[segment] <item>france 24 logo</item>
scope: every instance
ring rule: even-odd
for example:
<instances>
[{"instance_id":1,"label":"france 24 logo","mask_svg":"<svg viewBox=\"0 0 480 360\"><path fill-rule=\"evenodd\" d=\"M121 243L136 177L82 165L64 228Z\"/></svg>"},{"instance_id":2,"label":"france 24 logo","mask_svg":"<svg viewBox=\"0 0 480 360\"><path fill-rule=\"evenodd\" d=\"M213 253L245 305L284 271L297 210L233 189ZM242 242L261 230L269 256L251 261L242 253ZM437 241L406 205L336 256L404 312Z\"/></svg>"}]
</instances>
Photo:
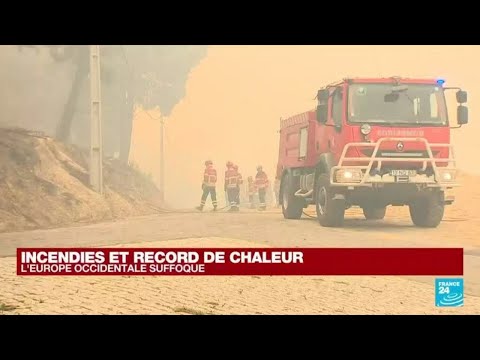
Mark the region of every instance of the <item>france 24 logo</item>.
<instances>
[{"instance_id":1,"label":"france 24 logo","mask_svg":"<svg viewBox=\"0 0 480 360\"><path fill-rule=\"evenodd\" d=\"M441 278L435 280L435 305L438 307L460 307L464 305L464 283L462 278Z\"/></svg>"}]
</instances>

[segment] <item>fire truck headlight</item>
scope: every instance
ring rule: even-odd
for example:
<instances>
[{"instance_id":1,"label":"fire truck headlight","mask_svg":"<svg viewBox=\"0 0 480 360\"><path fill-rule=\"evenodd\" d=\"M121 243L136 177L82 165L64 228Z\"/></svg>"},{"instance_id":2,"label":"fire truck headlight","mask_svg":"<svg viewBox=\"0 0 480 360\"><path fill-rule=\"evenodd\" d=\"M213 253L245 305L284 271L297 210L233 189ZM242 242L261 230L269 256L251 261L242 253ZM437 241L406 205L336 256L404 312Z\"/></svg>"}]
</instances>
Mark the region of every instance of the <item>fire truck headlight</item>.
<instances>
[{"instance_id":1,"label":"fire truck headlight","mask_svg":"<svg viewBox=\"0 0 480 360\"><path fill-rule=\"evenodd\" d=\"M455 171L449 170L439 170L439 173L440 181L446 181L444 182L454 181L455 179Z\"/></svg>"},{"instance_id":2,"label":"fire truck headlight","mask_svg":"<svg viewBox=\"0 0 480 360\"><path fill-rule=\"evenodd\" d=\"M342 169L336 171L336 181L339 182L360 182L362 178L363 174L361 170L359 169Z\"/></svg>"}]
</instances>

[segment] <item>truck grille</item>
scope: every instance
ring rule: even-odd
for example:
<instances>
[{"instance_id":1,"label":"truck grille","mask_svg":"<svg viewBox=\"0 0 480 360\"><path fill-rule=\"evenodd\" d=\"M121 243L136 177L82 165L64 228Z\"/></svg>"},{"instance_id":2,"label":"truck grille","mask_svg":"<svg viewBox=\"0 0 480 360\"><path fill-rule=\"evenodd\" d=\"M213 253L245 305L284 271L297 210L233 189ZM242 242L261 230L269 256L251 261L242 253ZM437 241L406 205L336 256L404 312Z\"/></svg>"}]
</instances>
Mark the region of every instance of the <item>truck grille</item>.
<instances>
[{"instance_id":1,"label":"truck grille","mask_svg":"<svg viewBox=\"0 0 480 360\"><path fill-rule=\"evenodd\" d=\"M427 151L418 151L412 150L408 151L398 152L394 150L379 150L376 157L385 158L427 158L428 156ZM366 156L371 157L373 153L373 149L364 149L360 152ZM431 151L434 157L440 152L438 151Z\"/></svg>"}]
</instances>

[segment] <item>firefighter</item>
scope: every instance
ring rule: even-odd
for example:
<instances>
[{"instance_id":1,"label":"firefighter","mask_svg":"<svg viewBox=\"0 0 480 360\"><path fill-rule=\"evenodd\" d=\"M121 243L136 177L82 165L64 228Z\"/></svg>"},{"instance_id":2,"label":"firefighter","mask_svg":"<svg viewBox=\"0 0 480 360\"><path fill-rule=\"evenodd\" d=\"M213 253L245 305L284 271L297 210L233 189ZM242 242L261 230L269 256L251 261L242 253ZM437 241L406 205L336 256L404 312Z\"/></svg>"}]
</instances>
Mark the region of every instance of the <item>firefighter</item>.
<instances>
[{"instance_id":1,"label":"firefighter","mask_svg":"<svg viewBox=\"0 0 480 360\"><path fill-rule=\"evenodd\" d=\"M247 180L248 180L246 192L247 192L250 205L251 210L252 209L255 208L254 203L254 198L256 191L255 183L252 176L249 176Z\"/></svg>"},{"instance_id":2,"label":"firefighter","mask_svg":"<svg viewBox=\"0 0 480 360\"><path fill-rule=\"evenodd\" d=\"M213 163L210 159L205 162L205 167L204 176L202 184L202 188L203 194L202 194L200 206L195 209L202 211L205 205L205 202L210 194L213 206L213 211L217 210L216 184L217 180L217 173L213 166Z\"/></svg>"},{"instance_id":3,"label":"firefighter","mask_svg":"<svg viewBox=\"0 0 480 360\"><path fill-rule=\"evenodd\" d=\"M235 169L234 165L230 160L227 164L227 169L225 173L225 182L224 189L226 192L229 200L230 206L229 212L239 211L237 200L238 200L238 173Z\"/></svg>"},{"instance_id":4,"label":"firefighter","mask_svg":"<svg viewBox=\"0 0 480 360\"><path fill-rule=\"evenodd\" d=\"M233 167L234 169L237 173L237 193L236 202L239 207L241 203L240 199L241 187L240 187L243 183L243 179L241 174L238 170L238 165L235 164Z\"/></svg>"},{"instance_id":5,"label":"firefighter","mask_svg":"<svg viewBox=\"0 0 480 360\"><path fill-rule=\"evenodd\" d=\"M269 185L269 181L267 175L263 170L263 168L260 164L257 168L257 173L255 179L255 185L258 191L259 199L259 209L263 211L264 210L266 209L266 198L265 200L266 195L266 191Z\"/></svg>"},{"instance_id":6,"label":"firefighter","mask_svg":"<svg viewBox=\"0 0 480 360\"><path fill-rule=\"evenodd\" d=\"M275 204L276 208L279 208L280 206L279 196L280 190L280 180L276 179L274 185L275 200Z\"/></svg>"}]
</instances>

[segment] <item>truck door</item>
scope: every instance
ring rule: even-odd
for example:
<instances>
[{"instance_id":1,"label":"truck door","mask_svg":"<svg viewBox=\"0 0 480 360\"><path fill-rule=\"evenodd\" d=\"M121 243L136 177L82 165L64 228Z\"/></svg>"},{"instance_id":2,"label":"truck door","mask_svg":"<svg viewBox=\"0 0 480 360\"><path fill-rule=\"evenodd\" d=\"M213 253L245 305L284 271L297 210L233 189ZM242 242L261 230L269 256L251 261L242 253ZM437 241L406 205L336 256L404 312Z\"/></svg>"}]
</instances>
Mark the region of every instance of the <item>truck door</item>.
<instances>
[{"instance_id":1,"label":"truck door","mask_svg":"<svg viewBox=\"0 0 480 360\"><path fill-rule=\"evenodd\" d=\"M335 161L338 161L344 146L345 141L342 135L342 123L344 110L343 101L343 86L337 86L333 91L330 99L329 106L329 116L326 126L327 124L328 129L327 142L328 151L334 154Z\"/></svg>"}]
</instances>

